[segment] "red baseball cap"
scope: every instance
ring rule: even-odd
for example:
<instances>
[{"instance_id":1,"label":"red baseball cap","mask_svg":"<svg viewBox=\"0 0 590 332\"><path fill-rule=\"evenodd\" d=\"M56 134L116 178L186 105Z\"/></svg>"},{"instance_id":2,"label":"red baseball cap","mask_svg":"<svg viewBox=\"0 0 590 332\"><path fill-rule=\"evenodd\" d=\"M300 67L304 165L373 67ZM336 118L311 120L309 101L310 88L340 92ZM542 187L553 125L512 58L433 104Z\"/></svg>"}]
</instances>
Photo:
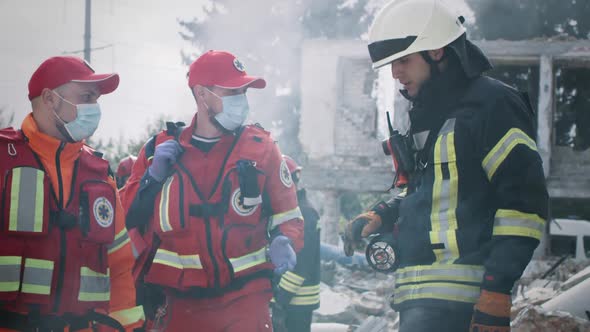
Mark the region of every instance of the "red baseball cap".
<instances>
[{"instance_id":1,"label":"red baseball cap","mask_svg":"<svg viewBox=\"0 0 590 332\"><path fill-rule=\"evenodd\" d=\"M54 89L64 84L71 82L96 82L101 94L107 94L112 92L119 86L119 75L115 73L105 74L97 74L87 62L82 59L71 56L56 56L45 60L36 70L31 77L28 86L29 92L28 96L30 100L38 97L45 88Z\"/></svg>"},{"instance_id":2,"label":"red baseball cap","mask_svg":"<svg viewBox=\"0 0 590 332\"><path fill-rule=\"evenodd\" d=\"M232 89L250 86L254 88L261 89L266 86L266 81L262 78L247 75L243 65L236 57L229 52L210 50L202 55L191 64L188 73L188 84L191 89L196 85L207 86L214 86Z\"/></svg>"}]
</instances>

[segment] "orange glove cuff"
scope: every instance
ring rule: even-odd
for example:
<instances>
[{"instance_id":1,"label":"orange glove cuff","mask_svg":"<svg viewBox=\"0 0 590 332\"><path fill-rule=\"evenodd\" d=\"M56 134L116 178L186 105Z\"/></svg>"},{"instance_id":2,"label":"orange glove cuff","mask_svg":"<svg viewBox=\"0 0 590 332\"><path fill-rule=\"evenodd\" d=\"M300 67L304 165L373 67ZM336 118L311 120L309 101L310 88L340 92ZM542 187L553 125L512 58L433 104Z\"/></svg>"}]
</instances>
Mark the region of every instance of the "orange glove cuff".
<instances>
[{"instance_id":1,"label":"orange glove cuff","mask_svg":"<svg viewBox=\"0 0 590 332\"><path fill-rule=\"evenodd\" d=\"M480 297L476 305L475 304L475 309L481 312L492 316L501 317L510 317L511 303L511 299L510 295L482 290Z\"/></svg>"}]
</instances>

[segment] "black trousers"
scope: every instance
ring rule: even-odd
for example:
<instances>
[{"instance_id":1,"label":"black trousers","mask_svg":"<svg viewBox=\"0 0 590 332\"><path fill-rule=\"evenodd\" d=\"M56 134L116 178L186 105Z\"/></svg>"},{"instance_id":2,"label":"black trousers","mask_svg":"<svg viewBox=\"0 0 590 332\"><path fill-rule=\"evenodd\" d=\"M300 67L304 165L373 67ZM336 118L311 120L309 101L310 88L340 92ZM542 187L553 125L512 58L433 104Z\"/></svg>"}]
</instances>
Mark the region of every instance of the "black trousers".
<instances>
[{"instance_id":1,"label":"black trousers","mask_svg":"<svg viewBox=\"0 0 590 332\"><path fill-rule=\"evenodd\" d=\"M415 307L400 311L400 325L399 332L464 332L468 332L473 312L472 310L454 310L429 307Z\"/></svg>"},{"instance_id":2,"label":"black trousers","mask_svg":"<svg viewBox=\"0 0 590 332\"><path fill-rule=\"evenodd\" d=\"M286 326L288 332L311 332L312 315L312 311L292 311L287 313L286 318Z\"/></svg>"}]
</instances>

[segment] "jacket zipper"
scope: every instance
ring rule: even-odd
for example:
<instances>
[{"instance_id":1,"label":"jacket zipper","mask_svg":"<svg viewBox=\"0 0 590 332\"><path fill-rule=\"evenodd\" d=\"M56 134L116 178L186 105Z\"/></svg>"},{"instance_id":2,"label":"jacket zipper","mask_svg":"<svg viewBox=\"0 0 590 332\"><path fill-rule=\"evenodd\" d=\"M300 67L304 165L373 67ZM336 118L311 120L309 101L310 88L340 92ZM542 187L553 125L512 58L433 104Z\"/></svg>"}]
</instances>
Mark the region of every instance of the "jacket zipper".
<instances>
[{"instance_id":1,"label":"jacket zipper","mask_svg":"<svg viewBox=\"0 0 590 332\"><path fill-rule=\"evenodd\" d=\"M60 305L61 296L62 291L65 272L66 248L67 250L66 236L66 232L64 228L60 228L60 257L59 264L58 277L57 281L55 298L53 311L58 312ZM61 172L60 157L61 153L65 147L65 143L61 142L57 150L56 155L56 168L58 180L58 190L59 194L58 203L58 207L59 211L62 211L64 207L63 204L64 199L63 194L63 181Z\"/></svg>"}]
</instances>

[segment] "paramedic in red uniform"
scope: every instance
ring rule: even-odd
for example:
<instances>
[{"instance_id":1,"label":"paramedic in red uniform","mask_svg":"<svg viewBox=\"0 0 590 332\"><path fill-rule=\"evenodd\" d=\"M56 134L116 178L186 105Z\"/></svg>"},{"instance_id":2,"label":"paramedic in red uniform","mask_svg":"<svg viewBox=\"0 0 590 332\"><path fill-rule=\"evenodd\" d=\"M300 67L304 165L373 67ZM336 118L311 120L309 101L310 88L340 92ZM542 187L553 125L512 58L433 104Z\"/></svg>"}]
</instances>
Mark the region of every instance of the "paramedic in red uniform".
<instances>
[{"instance_id":1,"label":"paramedic in red uniform","mask_svg":"<svg viewBox=\"0 0 590 332\"><path fill-rule=\"evenodd\" d=\"M143 309L135 306L135 292L131 270L134 261L131 244L125 226L125 217L112 173L101 154L84 144L84 140L93 134L99 124L101 109L96 100L102 95L113 92L119 84L119 76L115 74L97 74L83 59L67 56L51 57L43 62L30 78L28 88L32 111L24 120L19 130L8 128L0 130L0 188L4 194L0 226L0 331L95 331L95 327L130 331L143 324Z\"/></svg>"},{"instance_id":2,"label":"paramedic in red uniform","mask_svg":"<svg viewBox=\"0 0 590 332\"><path fill-rule=\"evenodd\" d=\"M257 125L244 125L249 109L246 94L248 88L264 88L266 83L263 79L247 75L241 62L231 53L220 51L208 51L191 64L188 76L188 84L197 105L197 111L189 126L184 127L179 123L168 123L168 129L151 138L141 150L129 180L122 192L123 203L128 209L126 224L140 255L134 270L137 282L149 288L144 299L152 328L159 331L271 331L272 327L269 312L269 302L272 296L270 280L272 273L280 274L293 269L296 262L296 253L303 245L303 221L297 202L295 187L286 164L276 143L267 131Z\"/></svg>"}]
</instances>

